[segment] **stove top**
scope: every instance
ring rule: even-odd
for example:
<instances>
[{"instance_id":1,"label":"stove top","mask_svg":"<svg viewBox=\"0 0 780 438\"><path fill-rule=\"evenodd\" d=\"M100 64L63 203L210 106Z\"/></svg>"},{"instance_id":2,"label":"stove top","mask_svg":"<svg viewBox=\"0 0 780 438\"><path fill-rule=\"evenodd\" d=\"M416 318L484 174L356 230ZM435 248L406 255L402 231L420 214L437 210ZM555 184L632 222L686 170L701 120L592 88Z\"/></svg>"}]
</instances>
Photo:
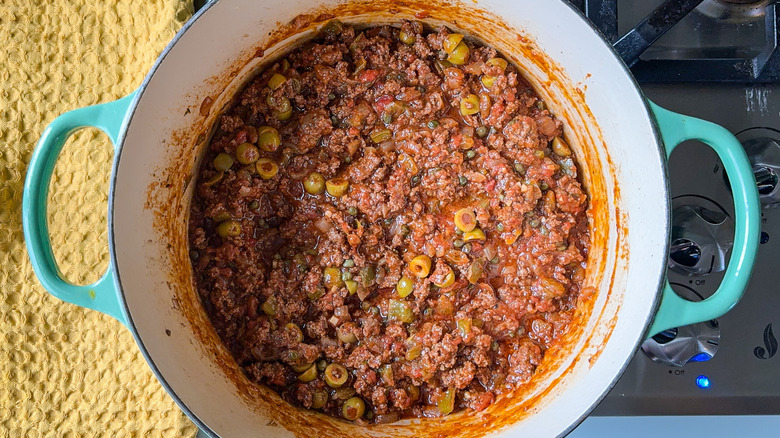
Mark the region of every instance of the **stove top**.
<instances>
[{"instance_id":1,"label":"stove top","mask_svg":"<svg viewBox=\"0 0 780 438\"><path fill-rule=\"evenodd\" d=\"M673 334L657 338L672 352L666 356L667 363L654 362L644 350L654 354L660 353L645 344L611 392L593 414L598 415L775 414L780 414L780 391L778 341L780 337L780 270L777 262L780 255L780 209L765 205L762 209L762 228L761 243L752 278L742 300L728 313L712 323L678 329L677 335L689 346L674 345ZM776 85L747 86L674 84L670 85L646 85L642 87L649 98L662 106L720 124L728 129L753 150L761 138L780 140L780 91ZM685 219L699 219L690 211L697 208L711 216L699 221L708 225L718 224L709 242L696 242L703 255L721 250L728 255L728 230L733 214L733 204L721 164L713 151L701 143L690 141L677 148L668 162L673 200L673 228L683 228ZM677 293L688 299L702 299L712 294L723 277L712 257L701 257L704 266L686 266L685 251L670 260L669 279ZM673 230L673 251L677 246L675 240L685 240L685 233ZM780 145L766 141L775 148L775 165L780 165ZM717 251L707 251L703 246L716 243ZM677 359L676 365L669 364L670 359ZM725 213L725 219L715 213Z\"/></svg>"},{"instance_id":2,"label":"stove top","mask_svg":"<svg viewBox=\"0 0 780 438\"><path fill-rule=\"evenodd\" d=\"M743 144L754 165L762 202L762 224L761 243L752 279L741 301L728 313L717 320L669 330L644 343L617 384L594 412L595 416L710 415L780 415L780 354L777 347L780 334L780 219L778 179L780 172L780 52L777 47L780 36L780 7L775 2L742 0L644 0L571 0L614 43L651 100L674 111L712 121L729 129ZM669 261L668 278L677 294L694 301L707 298L716 290L729 257L733 236L733 203L723 168L716 154L701 142L689 141L677 148L669 160L673 215L672 244Z\"/></svg>"}]
</instances>

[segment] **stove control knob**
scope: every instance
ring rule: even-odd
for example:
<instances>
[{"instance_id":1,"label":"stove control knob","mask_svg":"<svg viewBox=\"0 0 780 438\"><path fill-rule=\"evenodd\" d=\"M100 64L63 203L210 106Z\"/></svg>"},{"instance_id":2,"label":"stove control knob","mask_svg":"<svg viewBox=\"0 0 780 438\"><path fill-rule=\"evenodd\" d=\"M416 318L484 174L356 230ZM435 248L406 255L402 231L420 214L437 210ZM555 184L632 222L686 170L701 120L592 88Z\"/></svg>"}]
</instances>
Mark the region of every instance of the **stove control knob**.
<instances>
[{"instance_id":1,"label":"stove control knob","mask_svg":"<svg viewBox=\"0 0 780 438\"><path fill-rule=\"evenodd\" d=\"M699 206L685 205L673 209L671 245L668 266L675 272L686 275L702 275L725 270L727 255L733 245L734 226L731 218L722 211L713 210Z\"/></svg>"},{"instance_id":2,"label":"stove control knob","mask_svg":"<svg viewBox=\"0 0 780 438\"><path fill-rule=\"evenodd\" d=\"M743 143L745 150L748 155L752 165L757 184L761 202L766 205L775 205L780 203L780 189L778 185L780 174L780 144L777 140L766 137L761 137L748 140Z\"/></svg>"},{"instance_id":3,"label":"stove control knob","mask_svg":"<svg viewBox=\"0 0 780 438\"><path fill-rule=\"evenodd\" d=\"M667 330L656 335L644 342L641 346L642 351L655 362L677 367L681 367L690 362L698 362L710 360L717 351L720 338L720 330L715 320L704 322Z\"/></svg>"},{"instance_id":4,"label":"stove control knob","mask_svg":"<svg viewBox=\"0 0 780 438\"><path fill-rule=\"evenodd\" d=\"M662 363L670 366L681 367L690 362L700 362L709 360L716 354L720 339L720 330L717 320L708 321L670 329L657 334L644 342L641 346L642 351L655 362ZM695 302L703 300L704 296L692 288L678 283L671 283L675 292L684 299Z\"/></svg>"}]
</instances>

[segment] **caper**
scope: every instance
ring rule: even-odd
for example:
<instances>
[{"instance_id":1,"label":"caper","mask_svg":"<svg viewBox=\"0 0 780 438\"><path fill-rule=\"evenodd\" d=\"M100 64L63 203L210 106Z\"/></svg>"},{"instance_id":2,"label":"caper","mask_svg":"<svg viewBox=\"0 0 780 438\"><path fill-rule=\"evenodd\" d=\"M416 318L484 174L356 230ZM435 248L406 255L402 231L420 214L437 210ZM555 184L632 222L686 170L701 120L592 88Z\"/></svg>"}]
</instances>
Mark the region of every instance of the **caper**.
<instances>
[{"instance_id":1,"label":"caper","mask_svg":"<svg viewBox=\"0 0 780 438\"><path fill-rule=\"evenodd\" d=\"M323 359L321 359L316 362L317 369L320 371L324 371L325 370L327 366L327 362Z\"/></svg>"}]
</instances>

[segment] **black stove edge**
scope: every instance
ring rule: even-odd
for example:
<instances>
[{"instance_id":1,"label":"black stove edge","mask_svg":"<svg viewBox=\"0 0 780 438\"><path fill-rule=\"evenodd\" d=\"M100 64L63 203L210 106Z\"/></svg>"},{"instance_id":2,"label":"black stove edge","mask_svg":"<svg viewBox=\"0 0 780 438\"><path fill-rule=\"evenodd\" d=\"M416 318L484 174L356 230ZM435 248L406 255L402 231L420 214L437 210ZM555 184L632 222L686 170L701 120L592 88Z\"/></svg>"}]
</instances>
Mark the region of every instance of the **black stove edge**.
<instances>
[{"instance_id":1,"label":"black stove edge","mask_svg":"<svg viewBox=\"0 0 780 438\"><path fill-rule=\"evenodd\" d=\"M591 416L605 417L626 416L636 416L638 412L645 416L695 416L718 415L780 415L780 400L774 396L758 396L746 398L736 397L717 397L704 400L699 397L674 397L674 401L670 403L670 398L661 396L653 397L618 397L607 398L592 412Z\"/></svg>"}]
</instances>

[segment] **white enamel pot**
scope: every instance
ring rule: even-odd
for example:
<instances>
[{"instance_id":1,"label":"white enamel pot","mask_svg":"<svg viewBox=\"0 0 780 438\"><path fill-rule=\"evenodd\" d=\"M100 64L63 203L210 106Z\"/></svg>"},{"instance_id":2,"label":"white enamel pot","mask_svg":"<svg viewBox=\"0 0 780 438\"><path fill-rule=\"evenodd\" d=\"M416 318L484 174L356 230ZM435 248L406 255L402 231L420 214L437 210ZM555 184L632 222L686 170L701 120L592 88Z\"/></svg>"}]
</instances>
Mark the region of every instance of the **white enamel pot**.
<instances>
[{"instance_id":1,"label":"white enamel pot","mask_svg":"<svg viewBox=\"0 0 780 438\"><path fill-rule=\"evenodd\" d=\"M428 437L445 435L534 437L564 435L578 424L610 389L644 339L660 330L719 317L738 301L748 280L757 248L759 225L758 199L750 166L738 142L722 127L669 112L649 103L616 53L579 13L563 1L513 0L414 1L262 0L218 0L200 11L170 43L136 92L119 101L72 111L55 120L45 131L33 155L27 175L23 202L25 235L35 271L45 288L61 299L111 314L128 327L161 383L200 428L214 436L388 436ZM579 159L583 181L590 198L591 245L586 282L596 292L581 304L568 333L546 355L535 376L517 392L501 397L482 413L460 412L443 418L410 420L367 428L291 407L272 391L248 381L215 334L193 288L187 244L187 221L194 174L215 118L250 74L301 40L313 36L330 14L348 23L390 23L415 16L431 24L445 24L492 45L518 65L554 113L566 124L566 135ZM685 301L672 292L665 280L670 221L670 202L665 161L673 146L692 137L711 145L722 158L734 193L736 230L734 247L722 286L710 299L696 303ZM67 137L82 126L97 126L108 133L116 148L109 200L109 243L111 260L109 270L96 284L73 286L61 278L52 254L46 221L46 196L54 162ZM304 12L314 21L298 20L299 28L287 25Z\"/></svg>"}]
</instances>

